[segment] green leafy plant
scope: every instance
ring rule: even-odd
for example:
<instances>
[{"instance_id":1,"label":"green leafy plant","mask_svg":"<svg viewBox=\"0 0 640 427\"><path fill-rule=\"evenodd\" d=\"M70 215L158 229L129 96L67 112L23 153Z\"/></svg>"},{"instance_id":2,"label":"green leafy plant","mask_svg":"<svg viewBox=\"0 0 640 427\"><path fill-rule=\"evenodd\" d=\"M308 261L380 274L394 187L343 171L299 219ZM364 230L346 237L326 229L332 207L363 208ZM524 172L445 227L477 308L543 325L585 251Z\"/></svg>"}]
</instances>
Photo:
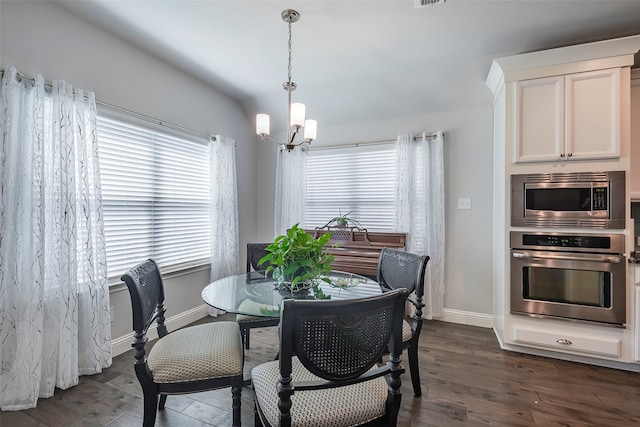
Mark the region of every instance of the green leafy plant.
<instances>
[{"instance_id":1,"label":"green leafy plant","mask_svg":"<svg viewBox=\"0 0 640 427\"><path fill-rule=\"evenodd\" d=\"M329 220L329 222L322 227L326 227L332 225L343 227L346 227L352 224L359 228L363 229L364 228L361 223L354 219L349 216L352 211L347 212L346 214L342 214L340 209L339 211L339 215Z\"/></svg>"},{"instance_id":2,"label":"green leafy plant","mask_svg":"<svg viewBox=\"0 0 640 427\"><path fill-rule=\"evenodd\" d=\"M316 288L320 280L330 284L332 282L325 276L330 272L334 256L323 251L331 236L330 232L324 234L316 239L299 227L296 223L287 233L276 237L273 242L265 248L269 253L259 260L259 264L270 263L264 274L273 273L273 277L278 280L280 285L286 284L293 293L308 288Z\"/></svg>"}]
</instances>

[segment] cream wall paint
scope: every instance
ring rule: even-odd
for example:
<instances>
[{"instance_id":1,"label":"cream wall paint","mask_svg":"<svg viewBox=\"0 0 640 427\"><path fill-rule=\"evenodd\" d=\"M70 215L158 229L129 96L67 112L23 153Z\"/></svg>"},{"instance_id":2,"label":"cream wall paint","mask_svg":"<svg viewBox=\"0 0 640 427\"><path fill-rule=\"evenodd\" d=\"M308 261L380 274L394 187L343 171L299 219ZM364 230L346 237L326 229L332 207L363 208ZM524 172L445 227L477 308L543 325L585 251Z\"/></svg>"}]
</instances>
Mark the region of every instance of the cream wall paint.
<instances>
[{"instance_id":1,"label":"cream wall paint","mask_svg":"<svg viewBox=\"0 0 640 427\"><path fill-rule=\"evenodd\" d=\"M445 312L444 320L487 326L491 325L493 315L492 196L493 114L490 93L487 89L487 107L482 109L444 112L436 114L419 114L401 119L354 124L337 128L328 128L319 123L318 140L313 142L313 146L336 145L366 141L394 138L400 133L415 133L441 130L445 132L445 194L446 199ZM275 172L275 145L266 142L258 144L258 204L260 211L257 222L259 240L270 241L273 237L273 212L274 200L273 191ZM457 200L460 196L472 198L472 210L457 210Z\"/></svg>"},{"instance_id":2,"label":"cream wall paint","mask_svg":"<svg viewBox=\"0 0 640 427\"><path fill-rule=\"evenodd\" d=\"M256 232L256 139L252 125L235 102L204 84L80 18L55 4L47 1L11 1L1 0L0 5L0 67L14 65L20 72L30 75L41 74L48 80L62 79L86 91L94 91L98 100L207 134L223 134L236 140L236 164L238 172L238 194L241 249L249 241L254 240ZM168 300L168 317L194 309L201 304L200 291L208 282L208 270L171 278L165 281ZM128 294L122 286L112 288L111 303L114 308L112 335L114 339L131 332L130 304ZM239 271L244 271L244 251L240 250Z\"/></svg>"}]
</instances>

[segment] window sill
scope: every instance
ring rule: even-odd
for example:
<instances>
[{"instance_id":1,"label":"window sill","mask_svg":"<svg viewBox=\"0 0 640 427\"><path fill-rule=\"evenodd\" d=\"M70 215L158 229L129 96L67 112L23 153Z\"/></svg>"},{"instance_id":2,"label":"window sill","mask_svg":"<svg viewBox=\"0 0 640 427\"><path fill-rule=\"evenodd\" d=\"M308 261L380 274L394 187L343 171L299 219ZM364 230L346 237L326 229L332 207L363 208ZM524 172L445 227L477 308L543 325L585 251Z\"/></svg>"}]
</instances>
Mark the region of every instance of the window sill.
<instances>
[{"instance_id":1,"label":"window sill","mask_svg":"<svg viewBox=\"0 0 640 427\"><path fill-rule=\"evenodd\" d=\"M168 266L161 269L162 276L163 280L169 279L182 276L196 272L210 269L210 262L187 266L182 265L176 266ZM110 292L114 292L126 289L126 286L120 277L111 277L109 280L109 288Z\"/></svg>"}]
</instances>

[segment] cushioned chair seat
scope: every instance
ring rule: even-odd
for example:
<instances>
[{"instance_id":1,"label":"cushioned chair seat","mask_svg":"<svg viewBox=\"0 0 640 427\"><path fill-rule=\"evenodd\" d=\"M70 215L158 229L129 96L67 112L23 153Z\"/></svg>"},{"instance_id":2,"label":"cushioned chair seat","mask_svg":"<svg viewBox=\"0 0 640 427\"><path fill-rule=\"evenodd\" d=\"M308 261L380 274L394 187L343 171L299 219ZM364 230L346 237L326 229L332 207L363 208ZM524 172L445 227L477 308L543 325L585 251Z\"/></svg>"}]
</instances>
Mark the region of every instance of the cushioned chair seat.
<instances>
[{"instance_id":1,"label":"cushioned chair seat","mask_svg":"<svg viewBox=\"0 0 640 427\"><path fill-rule=\"evenodd\" d=\"M411 340L413 335L412 329L410 324L407 320L403 320L402 337L402 342L405 343Z\"/></svg>"},{"instance_id":2,"label":"cushioned chair seat","mask_svg":"<svg viewBox=\"0 0 640 427\"><path fill-rule=\"evenodd\" d=\"M291 398L292 402L291 416L292 420L292 426L337 427L358 425L380 417L385 414L385 404L388 391L387 383L384 377L380 377L373 380L347 386L322 390L309 390L294 392ZM277 426L279 417L278 406L278 395L275 391L279 378L279 361L273 361L255 367L252 371L252 380L256 399L260 402L264 414L271 426ZM295 356L292 360L292 381L306 381L323 380L306 370Z\"/></svg>"},{"instance_id":3,"label":"cushioned chair seat","mask_svg":"<svg viewBox=\"0 0 640 427\"><path fill-rule=\"evenodd\" d=\"M265 320L265 317L259 316L246 315L242 314L237 314L236 316L236 320L238 323L247 322L253 322Z\"/></svg>"},{"instance_id":4,"label":"cushioned chair seat","mask_svg":"<svg viewBox=\"0 0 640 427\"><path fill-rule=\"evenodd\" d=\"M280 309L279 307L256 302L248 299L245 299L239 306L239 311L260 312L261 309L272 311ZM236 314L236 322L241 323L247 323L258 322L263 323L266 321L271 321L279 322L279 318L241 314Z\"/></svg>"},{"instance_id":5,"label":"cushioned chair seat","mask_svg":"<svg viewBox=\"0 0 640 427\"><path fill-rule=\"evenodd\" d=\"M147 362L155 383L168 383L185 382L238 375L242 374L243 367L242 362L243 357L241 339L238 333L238 326L233 322L216 322L174 331L160 339L150 350Z\"/></svg>"}]
</instances>

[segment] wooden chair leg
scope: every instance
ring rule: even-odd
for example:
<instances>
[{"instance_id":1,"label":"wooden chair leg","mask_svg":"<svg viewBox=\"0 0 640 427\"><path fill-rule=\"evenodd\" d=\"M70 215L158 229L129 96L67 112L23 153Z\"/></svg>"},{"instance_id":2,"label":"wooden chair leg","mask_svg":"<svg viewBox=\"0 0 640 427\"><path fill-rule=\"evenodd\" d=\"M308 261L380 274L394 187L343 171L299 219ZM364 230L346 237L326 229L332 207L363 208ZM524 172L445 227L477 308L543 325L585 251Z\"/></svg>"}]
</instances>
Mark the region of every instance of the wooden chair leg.
<instances>
[{"instance_id":1,"label":"wooden chair leg","mask_svg":"<svg viewBox=\"0 0 640 427\"><path fill-rule=\"evenodd\" d=\"M407 349L408 355L411 378L415 396L421 396L421 386L419 373L418 358L418 351L417 342L413 342Z\"/></svg>"},{"instance_id":2,"label":"wooden chair leg","mask_svg":"<svg viewBox=\"0 0 640 427\"><path fill-rule=\"evenodd\" d=\"M233 419L232 426L237 427L241 427L241 393L243 385L243 380L242 376L232 380L231 393L232 391L232 417Z\"/></svg>"},{"instance_id":3,"label":"wooden chair leg","mask_svg":"<svg viewBox=\"0 0 640 427\"><path fill-rule=\"evenodd\" d=\"M165 406L166 398L167 400L167 395L165 394L161 394L159 400L158 408L159 410L163 410Z\"/></svg>"},{"instance_id":4,"label":"wooden chair leg","mask_svg":"<svg viewBox=\"0 0 640 427\"><path fill-rule=\"evenodd\" d=\"M154 391L143 391L144 399L143 427L154 427L156 418L157 407L158 403L158 394Z\"/></svg>"},{"instance_id":5,"label":"wooden chair leg","mask_svg":"<svg viewBox=\"0 0 640 427\"><path fill-rule=\"evenodd\" d=\"M241 331L240 329L241 334L241 338L242 342L247 350L249 349L250 329L248 328L241 327Z\"/></svg>"},{"instance_id":6,"label":"wooden chair leg","mask_svg":"<svg viewBox=\"0 0 640 427\"><path fill-rule=\"evenodd\" d=\"M259 416L257 408L254 408L254 426L257 427L263 427L263 425Z\"/></svg>"}]
</instances>

